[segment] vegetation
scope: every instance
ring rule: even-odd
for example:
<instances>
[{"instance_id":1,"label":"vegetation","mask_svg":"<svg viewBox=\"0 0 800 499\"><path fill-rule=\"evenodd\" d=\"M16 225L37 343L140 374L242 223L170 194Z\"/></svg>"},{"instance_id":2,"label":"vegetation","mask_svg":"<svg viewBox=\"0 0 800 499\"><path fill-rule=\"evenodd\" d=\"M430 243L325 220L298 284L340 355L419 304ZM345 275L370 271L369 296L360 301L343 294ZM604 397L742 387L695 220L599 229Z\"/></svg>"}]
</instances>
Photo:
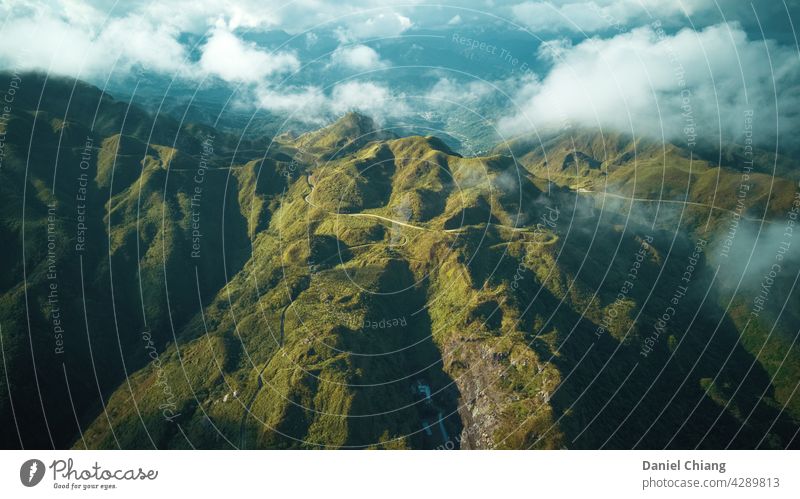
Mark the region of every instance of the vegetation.
<instances>
[{"instance_id":1,"label":"vegetation","mask_svg":"<svg viewBox=\"0 0 800 499\"><path fill-rule=\"evenodd\" d=\"M526 137L498 147L486 157L462 157L435 137L399 137L378 131L371 119L352 113L326 128L297 137L286 134L238 152L236 138L198 125L180 126L166 118L155 121L134 107L123 125L124 105L80 83L73 105L64 104L72 83L29 76L6 128L6 154L0 176L4 273L0 277L0 311L5 369L0 372L0 431L10 446L100 448L616 448L796 446L800 404L793 396L800 362L793 344L798 310L782 301L790 296L796 256L790 254L760 319L751 322L752 301L734 292L736 278L714 272L722 262L718 244L728 231L742 172L732 151L722 166L677 148L582 130L534 145ZM756 172L741 215L781 225L794 200L794 179ZM765 267L754 265L737 289L757 289ZM57 344L53 320L57 312L64 333ZM78 232L79 209L85 212L85 235ZM36 113L36 98L46 83L46 97ZM712 241L695 257L699 238ZM688 284L680 279L695 260ZM670 305L678 311L659 325ZM775 253L768 240L758 253Z\"/></svg>"}]
</instances>

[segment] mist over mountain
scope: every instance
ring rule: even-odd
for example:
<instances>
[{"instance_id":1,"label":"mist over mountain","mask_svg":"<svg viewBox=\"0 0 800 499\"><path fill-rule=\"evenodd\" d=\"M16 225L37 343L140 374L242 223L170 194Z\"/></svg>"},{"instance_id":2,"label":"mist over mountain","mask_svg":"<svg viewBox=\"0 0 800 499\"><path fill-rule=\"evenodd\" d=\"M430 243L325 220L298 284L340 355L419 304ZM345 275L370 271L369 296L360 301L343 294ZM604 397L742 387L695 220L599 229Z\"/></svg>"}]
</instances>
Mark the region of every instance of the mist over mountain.
<instances>
[{"instance_id":1,"label":"mist over mountain","mask_svg":"<svg viewBox=\"0 0 800 499\"><path fill-rule=\"evenodd\" d=\"M479 146L419 121L400 119L400 111L367 113L314 101L336 119L293 120L265 113L255 129L234 119L216 128L213 106L199 107L192 121L186 108L158 113L78 80L22 71L0 74L1 89L15 89L0 123L2 162L0 321L4 370L0 371L0 433L8 448L45 448L778 448L797 447L800 407L795 394L798 376L796 283L800 265L794 233L800 202L796 157L773 148L731 141L705 147L591 126L526 131ZM367 103L372 94L363 86L348 89Z\"/></svg>"},{"instance_id":2,"label":"mist over mountain","mask_svg":"<svg viewBox=\"0 0 800 499\"><path fill-rule=\"evenodd\" d=\"M695 0L682 4L649 0L531 1L464 2L457 5L396 5L379 0L345 2L337 9L319 2L269 3L235 0L218 6L218 2L138 2L110 7L103 2L25 4L11 1L0 7L4 37L12 41L0 49L0 68L37 70L87 81L123 100L131 99L155 114L168 114L179 121L192 121L252 138L283 133L287 128L311 132L351 111L369 115L383 124L406 127L422 135L435 132L465 154L480 155L503 140L573 128L589 128L670 142L685 148L711 148L753 141L758 147L792 157L800 153L796 136L800 102L797 97L800 66L792 20L798 1L758 2L744 6L735 1Z\"/></svg>"},{"instance_id":3,"label":"mist over mountain","mask_svg":"<svg viewBox=\"0 0 800 499\"><path fill-rule=\"evenodd\" d=\"M798 323L800 156L800 1L681 0L464 0L452 5L380 0L66 1L0 1L0 328L0 439L11 449L797 449L800 430Z\"/></svg>"}]
</instances>

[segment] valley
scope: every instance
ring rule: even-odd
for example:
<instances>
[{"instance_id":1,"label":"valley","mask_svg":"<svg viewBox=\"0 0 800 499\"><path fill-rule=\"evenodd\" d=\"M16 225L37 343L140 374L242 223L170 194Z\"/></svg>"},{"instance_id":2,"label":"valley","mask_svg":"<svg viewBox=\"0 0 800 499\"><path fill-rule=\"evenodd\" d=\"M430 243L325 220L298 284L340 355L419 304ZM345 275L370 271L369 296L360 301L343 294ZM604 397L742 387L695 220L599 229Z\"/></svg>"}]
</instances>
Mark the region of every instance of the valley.
<instances>
[{"instance_id":1,"label":"valley","mask_svg":"<svg viewBox=\"0 0 800 499\"><path fill-rule=\"evenodd\" d=\"M477 449L640 448L796 448L800 406L795 396L800 365L796 350L798 308L790 303L800 265L795 246L780 254L782 267L757 317L752 314L754 300L798 199L798 178L788 169L771 174L769 161L756 166L746 198L736 198L743 174L740 165L676 146L584 129L545 138L517 137L480 156L463 155L435 135L402 136L353 111L316 131L243 139L229 132L152 115L86 84L26 73L13 112L2 126L6 142L0 181L4 272L0 281L0 337L4 354L0 398L3 440L21 448L268 448L272 449L453 448ZM739 223L731 251L722 251L733 219ZM47 296L58 290L58 310Z\"/></svg>"}]
</instances>

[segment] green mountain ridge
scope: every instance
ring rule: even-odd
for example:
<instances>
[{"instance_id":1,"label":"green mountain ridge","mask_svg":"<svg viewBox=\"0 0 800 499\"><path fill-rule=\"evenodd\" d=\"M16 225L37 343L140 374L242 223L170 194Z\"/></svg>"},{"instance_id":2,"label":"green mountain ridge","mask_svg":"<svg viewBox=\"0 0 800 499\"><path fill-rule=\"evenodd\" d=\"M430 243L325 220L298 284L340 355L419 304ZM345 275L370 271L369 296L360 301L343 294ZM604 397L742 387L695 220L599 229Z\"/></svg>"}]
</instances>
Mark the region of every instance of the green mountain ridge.
<instances>
[{"instance_id":1,"label":"green mountain ridge","mask_svg":"<svg viewBox=\"0 0 800 499\"><path fill-rule=\"evenodd\" d=\"M718 166L678 148L583 130L535 143L527 138L500 145L487 157L463 157L434 136L398 136L355 112L318 131L244 144L222 131L152 117L81 83L75 85L76 109L63 103L74 82L27 75L5 132L5 158L1 169L3 261L8 263L0 285L0 320L4 357L0 410L4 443L25 448L542 448L795 447L800 405L793 396L800 363L793 345L798 309L782 310L778 297L789 297L796 252L790 253L763 315L747 326L751 303L714 276L741 180L740 161ZM796 178L768 176L769 166L759 162L742 210L740 245L755 218L780 227L796 196ZM654 327L670 305L679 310L664 327ZM690 285L678 294L689 261L694 261ZM744 284L757 291L760 266ZM759 254L774 251L770 240L756 243ZM631 286L629 273L636 262L637 274Z\"/></svg>"}]
</instances>

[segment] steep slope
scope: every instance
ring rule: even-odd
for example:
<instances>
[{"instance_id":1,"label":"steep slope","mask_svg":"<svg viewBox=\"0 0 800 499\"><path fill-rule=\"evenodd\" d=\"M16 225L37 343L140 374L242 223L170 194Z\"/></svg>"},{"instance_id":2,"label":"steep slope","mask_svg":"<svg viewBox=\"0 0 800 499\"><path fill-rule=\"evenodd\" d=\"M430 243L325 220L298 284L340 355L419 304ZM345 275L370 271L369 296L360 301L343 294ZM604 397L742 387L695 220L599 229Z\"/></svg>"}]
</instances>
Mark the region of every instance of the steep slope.
<instances>
[{"instance_id":1,"label":"steep slope","mask_svg":"<svg viewBox=\"0 0 800 499\"><path fill-rule=\"evenodd\" d=\"M209 135L207 129L184 126L181 133L170 119L154 120L141 110L118 103L89 85L32 74L2 76L21 79L11 110L3 120L2 213L0 232L5 243L2 251L4 266L0 303L4 364L0 412L4 442L27 447L63 447L73 443L82 428L102 411L104 398L133 372L143 366L173 338L172 328L179 328L194 311L196 300L213 296L249 256L249 242L235 175L225 165L232 157L230 137ZM149 141L148 119L153 129L167 128L168 146ZM149 346L141 340L146 331L153 343ZM173 144L187 147L180 151Z\"/></svg>"},{"instance_id":2,"label":"steep slope","mask_svg":"<svg viewBox=\"0 0 800 499\"><path fill-rule=\"evenodd\" d=\"M98 417L84 435L90 448L109 446L113 427L132 429L123 446L144 447L144 429L159 436L158 446L306 448L375 447L511 448L608 447L777 447L791 445L797 428L796 409L778 410L792 399L777 392L774 373L765 369L723 307L705 263L708 244L688 231L676 233L608 212L595 211L573 192L554 189L548 196L510 157L461 158L432 138L412 137L366 143L362 148L334 159L312 158L282 197L266 229L255 235L251 260L185 328L161 359L161 369L142 370L130 379L134 397L141 397L145 423L128 407L129 390L118 390L109 401L110 418ZM176 416L163 410L164 394L152 388L161 376L170 387ZM690 284L681 288L688 267ZM668 310L681 310L664 322Z\"/></svg>"},{"instance_id":3,"label":"steep slope","mask_svg":"<svg viewBox=\"0 0 800 499\"><path fill-rule=\"evenodd\" d=\"M793 225L800 209L800 185L797 180L796 160L746 145L727 144L720 151L687 149L646 139L586 130L575 130L553 137L546 137L540 142L527 136L497 147L511 152L528 170L569 190L577 205L594 212L621 215L620 224L642 224L670 232L708 241L705 264L716 271L713 297L740 334L740 343L770 375L772 386L765 393L775 390L776 404L798 417L800 406L791 393L795 390L800 358L793 347L796 336L797 308L789 305L794 299L794 273L800 264L797 248L792 242ZM717 386L710 388L717 400L728 401ZM765 279L770 283L769 301L762 296ZM725 327L719 322L714 324L714 331Z\"/></svg>"},{"instance_id":4,"label":"steep slope","mask_svg":"<svg viewBox=\"0 0 800 499\"><path fill-rule=\"evenodd\" d=\"M632 201L639 208L653 212L662 206L669 209L687 203L686 214L697 225L708 222L714 226L734 213L752 220L773 219L790 209L797 180L796 161L752 147L729 145L723 151L691 150L668 143L616 133L577 129L540 137L521 137L497 146L495 152L511 155L526 169L540 178L598 197L605 196L606 208L623 213Z\"/></svg>"},{"instance_id":5,"label":"steep slope","mask_svg":"<svg viewBox=\"0 0 800 499\"><path fill-rule=\"evenodd\" d=\"M369 118L351 113L326 128L295 138L287 134L257 146L208 128L152 117L81 83L22 74L22 89L3 127L4 153L0 175L2 256L8 267L0 279L0 321L4 369L0 373L0 432L9 446L99 448L646 448L797 447L800 407L794 396L800 360L793 349L798 310L792 304L798 262L796 248L783 245L786 225L800 210L795 180L772 176L761 155L749 176L747 197L735 199L742 180L741 163L731 148L722 167L675 147L586 131L548 138L543 149L527 139L499 146L489 156L461 157L437 137L399 137L380 131ZM757 301L766 275L772 293ZM781 255L781 270L770 276L775 254Z\"/></svg>"},{"instance_id":6,"label":"steep slope","mask_svg":"<svg viewBox=\"0 0 800 499\"><path fill-rule=\"evenodd\" d=\"M354 112L350 112L333 123L321 129L303 134L295 140L293 145L299 150L309 154L316 154L327 157L338 156L354 151L371 141L393 138L394 134L387 130L379 129L371 118Z\"/></svg>"}]
</instances>

